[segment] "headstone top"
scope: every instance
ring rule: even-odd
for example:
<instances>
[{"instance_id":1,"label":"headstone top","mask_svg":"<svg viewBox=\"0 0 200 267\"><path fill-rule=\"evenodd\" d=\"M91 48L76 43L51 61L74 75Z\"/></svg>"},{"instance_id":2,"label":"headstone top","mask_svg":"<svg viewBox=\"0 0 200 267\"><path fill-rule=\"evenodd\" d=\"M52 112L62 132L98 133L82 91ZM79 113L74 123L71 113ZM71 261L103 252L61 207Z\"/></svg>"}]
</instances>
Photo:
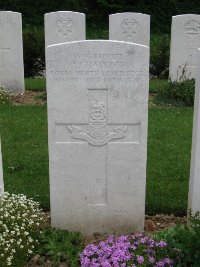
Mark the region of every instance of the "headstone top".
<instances>
[{"instance_id":1,"label":"headstone top","mask_svg":"<svg viewBox=\"0 0 200 267\"><path fill-rule=\"evenodd\" d=\"M172 16L172 18L178 18L185 17L183 18L190 17L199 16L199 14L182 14L178 15Z\"/></svg>"},{"instance_id":2,"label":"headstone top","mask_svg":"<svg viewBox=\"0 0 200 267\"><path fill-rule=\"evenodd\" d=\"M69 14L67 15L76 14L81 15L85 17L85 14L80 12L68 11L56 11L54 12L50 12L45 14L45 16L48 16L48 14L56 14L54 15L63 14Z\"/></svg>"},{"instance_id":3,"label":"headstone top","mask_svg":"<svg viewBox=\"0 0 200 267\"><path fill-rule=\"evenodd\" d=\"M68 45L72 44L72 45L77 43L77 44L81 43L79 44L89 43L87 44L92 43L96 44L95 43L99 44L100 43L105 44L109 43L114 45L114 44L118 45L122 44L127 45L125 44L130 45L128 44L133 45L137 47L144 47L148 49L150 48L146 45L136 43L128 42L121 40L123 41L115 40L77 40L79 41L74 41L67 43L69 42L65 42L56 44L48 45L48 48L54 47L65 46L63 45Z\"/></svg>"},{"instance_id":4,"label":"headstone top","mask_svg":"<svg viewBox=\"0 0 200 267\"><path fill-rule=\"evenodd\" d=\"M20 94L24 93L24 75L23 54L22 30L22 23L21 14L17 12L5 11L0 11L0 86L4 86L10 92L16 94Z\"/></svg>"},{"instance_id":5,"label":"headstone top","mask_svg":"<svg viewBox=\"0 0 200 267\"><path fill-rule=\"evenodd\" d=\"M170 67L169 74L172 81L179 80L182 76L184 71L185 78L189 79L194 78L196 73L196 52L198 47L200 47L200 15L192 14L186 14L184 15L172 16L171 38L170 57Z\"/></svg>"},{"instance_id":6,"label":"headstone top","mask_svg":"<svg viewBox=\"0 0 200 267\"><path fill-rule=\"evenodd\" d=\"M4 11L1 10L0 12L3 14L3 13L7 14L6 13L18 14L21 15L21 13L14 11L8 11L10 10L6 11L8 10Z\"/></svg>"},{"instance_id":7,"label":"headstone top","mask_svg":"<svg viewBox=\"0 0 200 267\"><path fill-rule=\"evenodd\" d=\"M85 39L85 14L77 12L67 11L59 11L57 12L53 12L45 14L45 42L46 46L53 44L61 43L70 41L83 40Z\"/></svg>"},{"instance_id":8,"label":"headstone top","mask_svg":"<svg viewBox=\"0 0 200 267\"><path fill-rule=\"evenodd\" d=\"M192 38L199 37L200 31L200 15L191 14L187 14L185 15L173 16L172 19L174 22L175 23L181 23L182 25L182 29L187 37ZM183 37L184 39L184 36Z\"/></svg>"},{"instance_id":9,"label":"headstone top","mask_svg":"<svg viewBox=\"0 0 200 267\"><path fill-rule=\"evenodd\" d=\"M106 86L116 83L131 84L131 82L140 83L146 78L145 74L147 73L147 66L143 64L145 71L134 71L132 68L129 72L127 70L132 64L137 65L139 61L143 62L144 55L143 50L150 50L147 46L120 41L100 40L87 40L83 41L76 41L68 43L63 43L47 46L48 64L50 70L53 65L53 69L51 72L57 81L62 81L66 83L79 84L86 84L91 87L94 84L99 87ZM72 54L65 53L65 46L70 50L73 46ZM96 53L96 47L94 46L102 47L103 52ZM63 71L62 65L70 63L67 70ZM107 46L113 47L113 51L105 52ZM119 53L119 46L123 47L124 51ZM53 50L57 53L56 58L53 52ZM137 48L137 54L134 52ZM112 67L112 71L108 70ZM85 69L91 70L87 72ZM116 73L118 73L118 77L116 77ZM100 70L104 68L104 71Z\"/></svg>"},{"instance_id":10,"label":"headstone top","mask_svg":"<svg viewBox=\"0 0 200 267\"><path fill-rule=\"evenodd\" d=\"M111 40L115 40L131 42L142 44L149 46L150 34L150 16L142 13L124 12L126 13L121 13L111 14L109 17L109 39Z\"/></svg>"}]
</instances>

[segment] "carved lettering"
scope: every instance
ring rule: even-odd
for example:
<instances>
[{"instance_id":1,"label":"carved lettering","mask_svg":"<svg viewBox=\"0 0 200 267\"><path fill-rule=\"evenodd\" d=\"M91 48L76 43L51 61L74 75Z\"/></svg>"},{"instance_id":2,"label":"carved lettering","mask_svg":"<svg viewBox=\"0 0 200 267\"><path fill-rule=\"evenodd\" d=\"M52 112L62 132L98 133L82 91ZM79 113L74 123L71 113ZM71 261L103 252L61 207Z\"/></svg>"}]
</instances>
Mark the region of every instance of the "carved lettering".
<instances>
[{"instance_id":1,"label":"carved lettering","mask_svg":"<svg viewBox=\"0 0 200 267\"><path fill-rule=\"evenodd\" d=\"M132 69L128 70L123 68L129 63L122 60L123 54L96 54L92 53L80 54L76 53L78 54L74 54L69 58L60 57L60 61L64 61L61 62L71 67L67 69L54 69L50 71L52 78L57 81L72 82L79 82L86 81L90 83L99 82L121 82L129 84L129 83L136 82L138 83L143 81L145 77L145 72L141 71L136 71Z\"/></svg>"},{"instance_id":2,"label":"carved lettering","mask_svg":"<svg viewBox=\"0 0 200 267\"><path fill-rule=\"evenodd\" d=\"M125 214L126 214L127 211L122 209L118 209L110 210L107 211L102 209L101 211L101 209L95 210L87 210L89 211L81 210L77 210L71 209L73 210L67 210L66 213L69 214L77 214L81 215L79 214L85 215L83 214L88 215L93 215L97 214L96 215L100 214L109 215L116 215L121 216Z\"/></svg>"}]
</instances>

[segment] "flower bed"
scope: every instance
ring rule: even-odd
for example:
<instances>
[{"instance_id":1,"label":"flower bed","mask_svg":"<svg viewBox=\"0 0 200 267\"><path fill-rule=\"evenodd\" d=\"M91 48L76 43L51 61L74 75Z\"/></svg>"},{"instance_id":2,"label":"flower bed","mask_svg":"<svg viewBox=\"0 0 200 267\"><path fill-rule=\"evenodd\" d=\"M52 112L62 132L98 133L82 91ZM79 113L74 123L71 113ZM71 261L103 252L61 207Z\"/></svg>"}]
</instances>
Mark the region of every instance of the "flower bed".
<instances>
[{"instance_id":1,"label":"flower bed","mask_svg":"<svg viewBox=\"0 0 200 267\"><path fill-rule=\"evenodd\" d=\"M40 226L44 221L44 214L39 208L39 203L27 198L23 195L19 195L4 193L4 195L0 197L0 267L10 266L21 267L26 262L27 258L32 255L34 250L38 243L38 239Z\"/></svg>"},{"instance_id":2,"label":"flower bed","mask_svg":"<svg viewBox=\"0 0 200 267\"><path fill-rule=\"evenodd\" d=\"M116 237L112 236L108 237L105 241L100 241L97 245L91 244L87 245L81 255L81 267L124 267L129 266L133 267L140 266L153 266L158 267L171 266L175 266L175 263L179 261L181 257L181 251L178 249L169 247L165 241L156 241L151 238L143 233L137 233L139 234Z\"/></svg>"}]
</instances>

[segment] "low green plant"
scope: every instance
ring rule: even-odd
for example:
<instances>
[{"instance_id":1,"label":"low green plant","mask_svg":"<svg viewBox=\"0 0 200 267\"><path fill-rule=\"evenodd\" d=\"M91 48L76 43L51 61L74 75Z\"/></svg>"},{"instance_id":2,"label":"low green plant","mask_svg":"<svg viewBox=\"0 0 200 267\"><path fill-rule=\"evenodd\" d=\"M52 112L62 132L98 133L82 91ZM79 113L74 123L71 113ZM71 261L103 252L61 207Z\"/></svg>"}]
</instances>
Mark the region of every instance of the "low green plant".
<instances>
[{"instance_id":1,"label":"low green plant","mask_svg":"<svg viewBox=\"0 0 200 267\"><path fill-rule=\"evenodd\" d=\"M172 248L175 247L181 250L183 255L180 262L177 266L178 267L199 267L200 265L200 213L198 212L193 215L191 214L187 225L179 225L181 224L176 225L168 230L155 234L155 238L160 240L161 239L166 241Z\"/></svg>"},{"instance_id":2,"label":"low green plant","mask_svg":"<svg viewBox=\"0 0 200 267\"><path fill-rule=\"evenodd\" d=\"M79 266L79 255L83 249L82 244L82 240L81 236L79 232L71 232L63 230L52 228L44 230L43 231L40 237L40 248L38 251L42 258L44 256L50 259L54 265L55 266L59 266L60 262L65 262L68 266L72 267L76 267Z\"/></svg>"},{"instance_id":3,"label":"low green plant","mask_svg":"<svg viewBox=\"0 0 200 267\"><path fill-rule=\"evenodd\" d=\"M35 202L31 199L27 199L25 195L19 195L4 193L0 198L0 267L12 266L15 267L23 267L29 257L33 254L36 247L38 243L38 238L41 226L45 219L44 213L39 209L39 203Z\"/></svg>"},{"instance_id":4,"label":"low green plant","mask_svg":"<svg viewBox=\"0 0 200 267\"><path fill-rule=\"evenodd\" d=\"M10 102L9 97L9 93L6 89L5 87L1 86L0 87L0 105L8 104Z\"/></svg>"},{"instance_id":5,"label":"low green plant","mask_svg":"<svg viewBox=\"0 0 200 267\"><path fill-rule=\"evenodd\" d=\"M38 100L47 101L47 92L43 92L38 95L34 97L37 101Z\"/></svg>"},{"instance_id":6,"label":"low green plant","mask_svg":"<svg viewBox=\"0 0 200 267\"><path fill-rule=\"evenodd\" d=\"M174 81L169 80L167 84L164 84L158 92L154 99L154 103L158 105L162 105L179 106L179 107L184 106L189 106L187 107L193 106L194 102L195 86L195 80L193 79L183 79L179 81Z\"/></svg>"}]
</instances>

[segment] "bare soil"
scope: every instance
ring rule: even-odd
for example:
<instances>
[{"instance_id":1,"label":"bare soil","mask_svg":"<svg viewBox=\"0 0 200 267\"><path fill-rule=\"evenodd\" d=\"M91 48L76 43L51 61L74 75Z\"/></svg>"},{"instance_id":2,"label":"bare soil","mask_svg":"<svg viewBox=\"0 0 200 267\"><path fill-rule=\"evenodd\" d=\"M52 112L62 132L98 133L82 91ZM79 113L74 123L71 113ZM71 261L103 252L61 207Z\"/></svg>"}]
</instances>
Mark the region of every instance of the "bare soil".
<instances>
[{"instance_id":1,"label":"bare soil","mask_svg":"<svg viewBox=\"0 0 200 267\"><path fill-rule=\"evenodd\" d=\"M46 103L45 102L41 97L44 92L38 91L39 92L34 91L26 90L24 94L14 95L9 96L10 101L15 105L38 105L42 106Z\"/></svg>"}]
</instances>

